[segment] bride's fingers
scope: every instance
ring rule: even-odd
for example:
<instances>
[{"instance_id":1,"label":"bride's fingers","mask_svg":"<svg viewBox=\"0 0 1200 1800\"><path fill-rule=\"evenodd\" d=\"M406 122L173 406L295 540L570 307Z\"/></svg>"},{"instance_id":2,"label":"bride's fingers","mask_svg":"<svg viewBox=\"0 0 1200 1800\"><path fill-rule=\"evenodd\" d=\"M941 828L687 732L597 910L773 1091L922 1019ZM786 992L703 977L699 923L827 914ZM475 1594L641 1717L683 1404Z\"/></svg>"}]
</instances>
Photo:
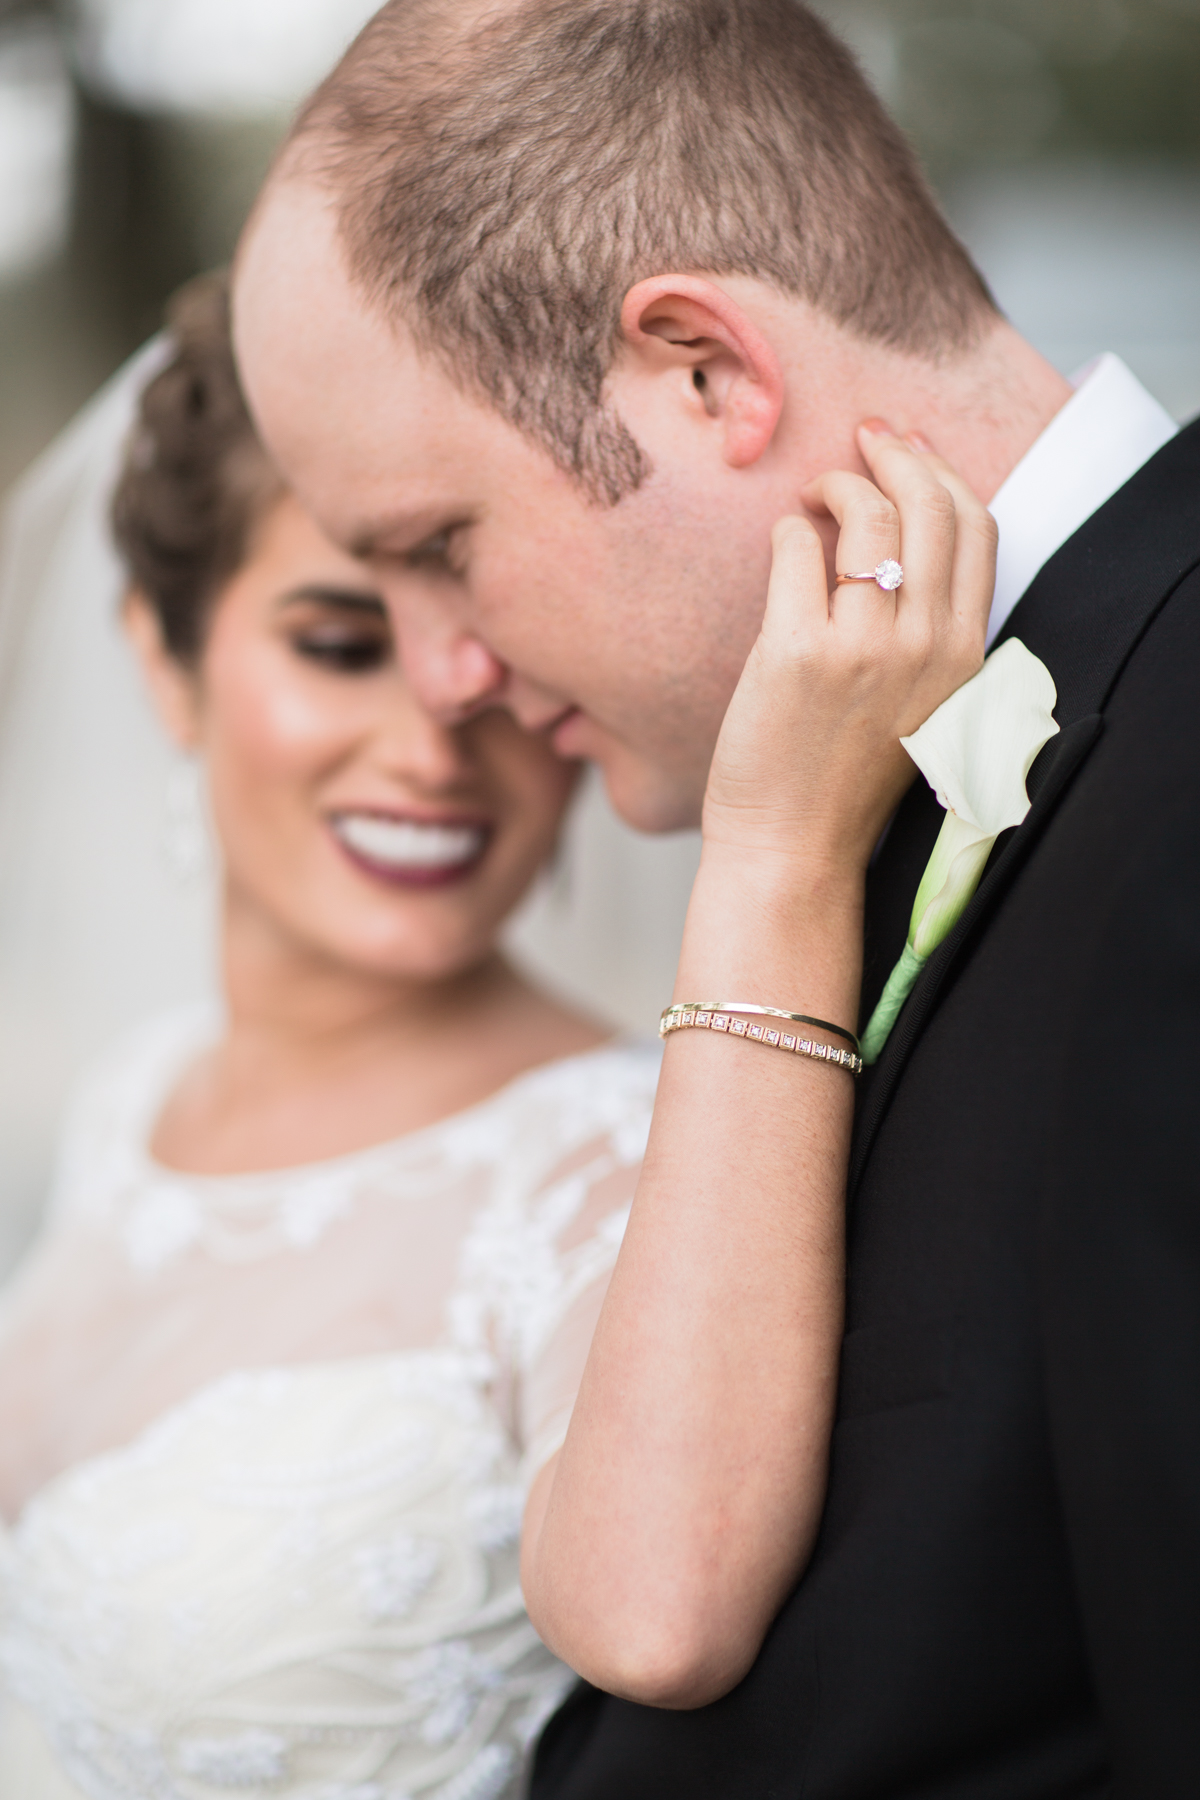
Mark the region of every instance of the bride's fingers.
<instances>
[{"instance_id":1,"label":"bride's fingers","mask_svg":"<svg viewBox=\"0 0 1200 1800\"><path fill-rule=\"evenodd\" d=\"M844 471L829 471L810 483L801 492L801 499L810 510L828 512L840 526L835 562L835 576L869 574L883 561L900 559L901 527L899 515L892 501L873 483L860 476ZM888 604L889 611L894 611L894 594L871 583L854 584L865 597ZM835 589L840 595L853 592L852 586L838 587L835 578Z\"/></svg>"},{"instance_id":2,"label":"bride's fingers","mask_svg":"<svg viewBox=\"0 0 1200 1800\"><path fill-rule=\"evenodd\" d=\"M953 608L952 582L957 530L956 500L923 455L889 431L861 428L858 434L859 446L875 482L897 509L900 531L900 560L904 569L904 586L897 593L898 613L911 612L920 607L933 624L949 618Z\"/></svg>"},{"instance_id":3,"label":"bride's fingers","mask_svg":"<svg viewBox=\"0 0 1200 1800\"><path fill-rule=\"evenodd\" d=\"M969 632L985 633L993 597L998 530L995 519L960 474L925 442L913 434L912 447L954 500L957 521L952 582L952 605L958 623Z\"/></svg>"}]
</instances>

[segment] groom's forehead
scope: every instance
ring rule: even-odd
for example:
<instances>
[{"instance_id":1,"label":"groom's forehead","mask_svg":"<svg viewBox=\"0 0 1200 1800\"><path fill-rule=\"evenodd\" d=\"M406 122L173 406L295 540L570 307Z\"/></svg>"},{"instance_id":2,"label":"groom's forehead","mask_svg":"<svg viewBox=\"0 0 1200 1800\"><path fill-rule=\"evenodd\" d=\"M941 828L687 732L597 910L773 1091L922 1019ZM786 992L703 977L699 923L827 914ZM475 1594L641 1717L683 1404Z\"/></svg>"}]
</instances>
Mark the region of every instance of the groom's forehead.
<instances>
[{"instance_id":1,"label":"groom's forehead","mask_svg":"<svg viewBox=\"0 0 1200 1800\"><path fill-rule=\"evenodd\" d=\"M248 403L268 447L304 502L337 541L357 553L404 553L447 526L503 513L516 488L537 493L542 507L557 518L582 504L578 491L548 455L471 388L454 380L439 356L422 348L402 317L393 317L366 295L352 277L338 228L336 207L322 190L292 180L268 188L244 237L235 268L233 303L235 345Z\"/></svg>"},{"instance_id":2,"label":"groom's forehead","mask_svg":"<svg viewBox=\"0 0 1200 1800\"><path fill-rule=\"evenodd\" d=\"M463 416L471 406L435 359L421 353L402 320L390 318L363 295L348 270L331 209L323 196L289 185L264 198L240 248L233 288L233 327L238 364L250 406L268 442L284 463L307 443L329 442L355 470L367 465L380 448L405 458L410 449L466 434Z\"/></svg>"},{"instance_id":3,"label":"groom's forehead","mask_svg":"<svg viewBox=\"0 0 1200 1800\"><path fill-rule=\"evenodd\" d=\"M340 348L355 348L358 361L373 348L377 356L385 334L351 280L333 199L312 184L277 178L269 182L242 236L233 271L232 310L235 345L244 379L252 386L287 358L319 359Z\"/></svg>"}]
</instances>

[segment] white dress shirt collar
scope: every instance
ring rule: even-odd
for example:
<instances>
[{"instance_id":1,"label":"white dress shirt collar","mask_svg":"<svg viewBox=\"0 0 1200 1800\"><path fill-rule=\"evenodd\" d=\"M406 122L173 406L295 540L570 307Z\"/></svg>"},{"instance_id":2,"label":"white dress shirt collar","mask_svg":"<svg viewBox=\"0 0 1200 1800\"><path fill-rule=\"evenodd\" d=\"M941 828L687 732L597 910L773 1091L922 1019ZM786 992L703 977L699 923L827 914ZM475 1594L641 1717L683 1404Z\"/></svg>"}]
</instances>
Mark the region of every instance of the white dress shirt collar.
<instances>
[{"instance_id":1,"label":"white dress shirt collar","mask_svg":"<svg viewBox=\"0 0 1200 1800\"><path fill-rule=\"evenodd\" d=\"M1178 427L1117 356L1105 353L1071 379L1076 390L1008 476L989 505L999 527L997 575L988 631L989 646L1038 571L1067 539L1175 435Z\"/></svg>"}]
</instances>

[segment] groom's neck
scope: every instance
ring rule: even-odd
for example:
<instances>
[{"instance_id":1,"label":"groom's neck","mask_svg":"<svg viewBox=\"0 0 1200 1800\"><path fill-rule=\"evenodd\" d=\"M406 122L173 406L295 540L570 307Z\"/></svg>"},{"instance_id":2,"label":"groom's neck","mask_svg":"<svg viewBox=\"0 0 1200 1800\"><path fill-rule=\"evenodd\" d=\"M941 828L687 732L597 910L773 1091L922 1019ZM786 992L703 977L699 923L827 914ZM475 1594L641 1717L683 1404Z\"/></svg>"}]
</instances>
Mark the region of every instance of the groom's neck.
<instances>
[{"instance_id":1,"label":"groom's neck","mask_svg":"<svg viewBox=\"0 0 1200 1800\"><path fill-rule=\"evenodd\" d=\"M780 468L807 481L828 467L852 468L866 475L855 444L857 426L877 417L900 435L919 432L968 482L986 505L1071 395L1071 386L1045 358L998 315L975 344L937 357L908 353L858 337L801 301L780 302L760 284L743 283L747 313L776 347L790 399L775 436Z\"/></svg>"},{"instance_id":2,"label":"groom's neck","mask_svg":"<svg viewBox=\"0 0 1200 1800\"><path fill-rule=\"evenodd\" d=\"M982 501L988 502L1073 393L1069 382L1005 321L1000 321L979 347L951 365L933 371L929 385L917 389L914 399L926 406L928 423L916 422L915 429L922 431L937 450L963 474Z\"/></svg>"}]
</instances>

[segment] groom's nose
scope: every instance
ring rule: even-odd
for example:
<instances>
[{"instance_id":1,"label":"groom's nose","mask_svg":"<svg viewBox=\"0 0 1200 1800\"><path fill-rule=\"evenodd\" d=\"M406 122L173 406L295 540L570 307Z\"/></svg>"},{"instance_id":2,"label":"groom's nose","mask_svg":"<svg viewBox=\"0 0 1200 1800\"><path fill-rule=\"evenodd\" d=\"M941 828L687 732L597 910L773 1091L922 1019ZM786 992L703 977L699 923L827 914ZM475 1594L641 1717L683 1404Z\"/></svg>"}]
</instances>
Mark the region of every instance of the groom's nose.
<instances>
[{"instance_id":1,"label":"groom's nose","mask_svg":"<svg viewBox=\"0 0 1200 1800\"><path fill-rule=\"evenodd\" d=\"M442 724L455 725L500 698L508 678L508 669L482 642L452 618L412 604L403 604L384 594L403 675L418 702L427 713Z\"/></svg>"}]
</instances>

